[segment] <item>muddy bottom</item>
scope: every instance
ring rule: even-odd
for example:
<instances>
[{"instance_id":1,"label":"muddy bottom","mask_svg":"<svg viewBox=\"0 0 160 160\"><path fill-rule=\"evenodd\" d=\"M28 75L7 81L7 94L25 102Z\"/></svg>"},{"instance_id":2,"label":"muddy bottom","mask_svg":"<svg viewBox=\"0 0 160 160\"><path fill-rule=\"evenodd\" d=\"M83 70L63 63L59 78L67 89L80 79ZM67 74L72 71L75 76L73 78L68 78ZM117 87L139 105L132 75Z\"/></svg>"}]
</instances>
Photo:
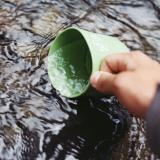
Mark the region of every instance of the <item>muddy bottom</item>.
<instances>
[{"instance_id":1,"label":"muddy bottom","mask_svg":"<svg viewBox=\"0 0 160 160\"><path fill-rule=\"evenodd\" d=\"M144 159L148 160L153 159L158 159L150 150L146 143L144 122L131 116L119 103L115 97L108 97L98 98L84 97L74 100L67 99L61 96L52 86L48 78L47 67L47 58L50 45L58 32L69 26L77 26L90 31L118 37L132 50L140 49L148 55L156 60L160 60L160 0L131 0L127 1L123 0L66 0L62 1L58 0L1 0L0 3L0 145L0 159L7 160L13 159L24 160L29 160L33 159L42 160L46 159L59 160L104 160L111 159L115 160L119 159L124 160Z\"/></svg>"}]
</instances>

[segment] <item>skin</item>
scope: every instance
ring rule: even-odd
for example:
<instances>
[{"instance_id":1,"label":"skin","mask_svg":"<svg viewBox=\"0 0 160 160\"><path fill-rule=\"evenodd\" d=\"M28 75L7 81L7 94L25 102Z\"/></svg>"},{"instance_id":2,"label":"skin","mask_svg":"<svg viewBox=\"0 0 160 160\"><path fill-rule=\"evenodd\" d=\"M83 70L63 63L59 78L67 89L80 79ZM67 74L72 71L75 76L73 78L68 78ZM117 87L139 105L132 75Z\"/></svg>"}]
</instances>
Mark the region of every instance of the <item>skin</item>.
<instances>
[{"instance_id":1,"label":"skin","mask_svg":"<svg viewBox=\"0 0 160 160\"><path fill-rule=\"evenodd\" d=\"M130 112L139 117L144 118L149 107L155 95L158 83L160 83L160 64L157 62L151 59L146 55L143 53L139 51L134 51L127 54L116 54L108 56L106 56L102 62L100 69L100 71L96 72L91 76L90 80L93 87L100 92L105 93L103 94L115 95L119 99L120 103L126 107Z\"/></svg>"}]
</instances>

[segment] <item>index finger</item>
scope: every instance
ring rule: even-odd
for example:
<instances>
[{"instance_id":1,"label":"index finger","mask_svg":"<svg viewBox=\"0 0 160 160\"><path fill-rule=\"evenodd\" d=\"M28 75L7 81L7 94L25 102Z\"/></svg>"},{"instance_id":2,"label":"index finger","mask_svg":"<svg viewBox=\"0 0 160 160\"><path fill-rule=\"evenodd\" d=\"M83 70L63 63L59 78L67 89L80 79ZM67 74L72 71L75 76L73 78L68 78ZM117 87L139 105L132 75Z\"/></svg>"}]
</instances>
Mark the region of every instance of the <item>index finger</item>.
<instances>
[{"instance_id":1,"label":"index finger","mask_svg":"<svg viewBox=\"0 0 160 160\"><path fill-rule=\"evenodd\" d=\"M135 69L136 65L136 63L134 62L132 53L123 53L119 54L113 54L105 57L101 64L100 70L102 71L106 71L112 73L118 73L124 71L131 71Z\"/></svg>"}]
</instances>

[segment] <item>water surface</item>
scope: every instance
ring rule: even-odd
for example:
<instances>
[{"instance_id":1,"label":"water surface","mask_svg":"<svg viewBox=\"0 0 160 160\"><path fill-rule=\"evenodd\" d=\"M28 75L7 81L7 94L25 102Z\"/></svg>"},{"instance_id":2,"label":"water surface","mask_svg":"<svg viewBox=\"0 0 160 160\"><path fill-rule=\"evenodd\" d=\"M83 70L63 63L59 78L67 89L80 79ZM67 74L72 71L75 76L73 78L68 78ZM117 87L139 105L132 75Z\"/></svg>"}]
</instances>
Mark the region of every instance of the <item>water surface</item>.
<instances>
[{"instance_id":1,"label":"water surface","mask_svg":"<svg viewBox=\"0 0 160 160\"><path fill-rule=\"evenodd\" d=\"M69 26L77 26L95 32L118 37L131 49L140 49L150 56L155 59L160 60L160 4L159 0L131 0L127 1L121 0L66 0L62 1L58 0L1 0L0 3L0 144L0 159L29 159L33 159L74 160L78 159L82 160L131 159L159 159L153 154L152 154L146 144L144 123L140 120L130 116L127 112L119 103L115 97L105 98L83 98L75 100L70 100L63 97L52 87L47 75L47 58L48 52L51 42L59 31Z\"/></svg>"}]
</instances>

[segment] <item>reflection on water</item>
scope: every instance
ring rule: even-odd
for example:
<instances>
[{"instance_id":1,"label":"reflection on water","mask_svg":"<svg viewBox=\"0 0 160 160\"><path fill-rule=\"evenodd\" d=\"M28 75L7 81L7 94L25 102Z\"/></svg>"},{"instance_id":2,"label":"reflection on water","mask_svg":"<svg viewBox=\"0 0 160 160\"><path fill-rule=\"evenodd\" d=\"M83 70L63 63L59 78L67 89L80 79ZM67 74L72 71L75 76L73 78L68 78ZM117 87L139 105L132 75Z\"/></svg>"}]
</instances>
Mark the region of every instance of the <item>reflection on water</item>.
<instances>
[{"instance_id":1,"label":"reflection on water","mask_svg":"<svg viewBox=\"0 0 160 160\"><path fill-rule=\"evenodd\" d=\"M0 159L48 159L65 160L80 159L84 160L91 159L118 159L155 159L155 156L151 153L146 145L144 125L140 119L133 118L130 129L127 135L122 139L124 133L127 133L127 127L129 123L130 116L120 105L114 97L98 99L90 98L83 98L75 100L65 99L56 92L49 81L46 66L46 60L50 43L54 38L58 31L71 25L76 26L103 34L117 36L132 49L140 49L155 59L159 59L158 53L160 52L160 4L159 0L132 0L128 1L118 0L73 0L75 1L67 0L62 1L58 0L1 0L0 3L0 144Z\"/></svg>"}]
</instances>

